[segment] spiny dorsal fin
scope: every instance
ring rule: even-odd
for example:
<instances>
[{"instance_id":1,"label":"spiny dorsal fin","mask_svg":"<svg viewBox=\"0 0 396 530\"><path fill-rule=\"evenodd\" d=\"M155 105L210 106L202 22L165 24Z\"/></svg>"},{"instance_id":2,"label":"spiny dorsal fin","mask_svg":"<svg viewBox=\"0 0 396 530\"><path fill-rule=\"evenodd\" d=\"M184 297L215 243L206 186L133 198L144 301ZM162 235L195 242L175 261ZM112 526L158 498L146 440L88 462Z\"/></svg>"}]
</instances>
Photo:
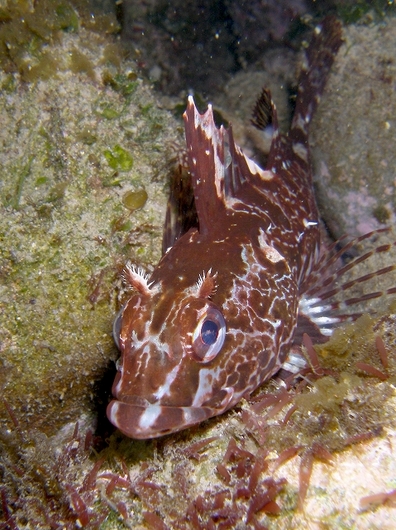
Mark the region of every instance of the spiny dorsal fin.
<instances>
[{"instance_id":1,"label":"spiny dorsal fin","mask_svg":"<svg viewBox=\"0 0 396 530\"><path fill-rule=\"evenodd\" d=\"M254 107L252 114L251 123L258 129L264 131L267 127L272 125L273 117L273 107L271 98L271 94L269 90L264 87Z\"/></svg>"},{"instance_id":2,"label":"spiny dorsal fin","mask_svg":"<svg viewBox=\"0 0 396 530\"><path fill-rule=\"evenodd\" d=\"M200 233L209 233L222 224L222 218L232 206L233 201L238 198L238 194L243 184L252 180L267 181L273 178L270 172L262 170L254 161L250 160L234 142L231 125L227 130L223 126L217 128L214 121L212 108L210 104L205 114L200 114L196 108L192 96L189 96L186 110L184 114L186 140L189 163L192 179ZM273 122L275 117L273 106Z\"/></svg>"}]
</instances>

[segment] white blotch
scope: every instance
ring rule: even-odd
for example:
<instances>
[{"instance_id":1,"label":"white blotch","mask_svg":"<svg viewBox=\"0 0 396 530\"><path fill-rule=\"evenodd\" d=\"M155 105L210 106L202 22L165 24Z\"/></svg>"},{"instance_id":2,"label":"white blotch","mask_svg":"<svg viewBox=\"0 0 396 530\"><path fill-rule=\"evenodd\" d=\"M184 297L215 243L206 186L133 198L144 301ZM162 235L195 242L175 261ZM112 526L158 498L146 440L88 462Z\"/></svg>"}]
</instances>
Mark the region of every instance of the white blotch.
<instances>
[{"instance_id":1,"label":"white blotch","mask_svg":"<svg viewBox=\"0 0 396 530\"><path fill-rule=\"evenodd\" d=\"M165 395L169 395L170 393L170 388L172 384L177 376L180 366L179 364L173 368L171 372L167 374L164 384L154 393L154 396L159 400Z\"/></svg>"},{"instance_id":2,"label":"white blotch","mask_svg":"<svg viewBox=\"0 0 396 530\"><path fill-rule=\"evenodd\" d=\"M244 155L242 151L240 151L240 153L245 159L251 173L259 175L262 180L268 181L272 180L274 176L272 171L264 170L260 167L253 161L245 155Z\"/></svg>"},{"instance_id":3,"label":"white blotch","mask_svg":"<svg viewBox=\"0 0 396 530\"><path fill-rule=\"evenodd\" d=\"M300 129L301 131L305 133L306 131L306 126L304 118L304 116L300 114L294 120L293 126Z\"/></svg>"},{"instance_id":4,"label":"white blotch","mask_svg":"<svg viewBox=\"0 0 396 530\"><path fill-rule=\"evenodd\" d=\"M269 245L266 241L265 235L263 230L261 228L260 231L258 241L260 246L260 250L262 251L266 258L270 260L272 263L276 263L283 260L284 261L285 259L275 248Z\"/></svg>"},{"instance_id":5,"label":"white blotch","mask_svg":"<svg viewBox=\"0 0 396 530\"><path fill-rule=\"evenodd\" d=\"M120 378L117 384L114 388L113 391L113 395L117 396L120 391L121 391L123 382L123 377L120 377ZM123 374L122 366L119 367L117 364L117 369L120 373L122 376ZM116 401L115 403L117 403Z\"/></svg>"},{"instance_id":6,"label":"white blotch","mask_svg":"<svg viewBox=\"0 0 396 530\"><path fill-rule=\"evenodd\" d=\"M197 390L193 400L192 407L198 407L212 395L213 388L212 384L218 374L213 370L205 369L201 369L199 373L199 381Z\"/></svg>"},{"instance_id":7,"label":"white blotch","mask_svg":"<svg viewBox=\"0 0 396 530\"><path fill-rule=\"evenodd\" d=\"M292 148L294 153L299 157L305 162L308 162L308 151L306 147L302 144L300 143L293 143Z\"/></svg>"},{"instance_id":8,"label":"white blotch","mask_svg":"<svg viewBox=\"0 0 396 530\"><path fill-rule=\"evenodd\" d=\"M306 219L305 220L304 218L303 223L305 227L317 226L318 224L318 222L316 221L310 221Z\"/></svg>"},{"instance_id":9,"label":"white blotch","mask_svg":"<svg viewBox=\"0 0 396 530\"><path fill-rule=\"evenodd\" d=\"M285 370L293 374L297 373L301 370L307 367L307 362L302 355L296 353L290 352L287 357L284 363L282 364L281 369Z\"/></svg>"},{"instance_id":10,"label":"white blotch","mask_svg":"<svg viewBox=\"0 0 396 530\"><path fill-rule=\"evenodd\" d=\"M108 411L109 417L110 422L114 425L118 426L120 422L118 420L117 415L118 417L119 406L119 402L114 400L111 406Z\"/></svg>"},{"instance_id":11,"label":"white blotch","mask_svg":"<svg viewBox=\"0 0 396 530\"><path fill-rule=\"evenodd\" d=\"M139 425L140 429L145 430L150 430L152 426L153 426L160 415L162 407L157 405L148 405L142 414L139 420Z\"/></svg>"}]
</instances>

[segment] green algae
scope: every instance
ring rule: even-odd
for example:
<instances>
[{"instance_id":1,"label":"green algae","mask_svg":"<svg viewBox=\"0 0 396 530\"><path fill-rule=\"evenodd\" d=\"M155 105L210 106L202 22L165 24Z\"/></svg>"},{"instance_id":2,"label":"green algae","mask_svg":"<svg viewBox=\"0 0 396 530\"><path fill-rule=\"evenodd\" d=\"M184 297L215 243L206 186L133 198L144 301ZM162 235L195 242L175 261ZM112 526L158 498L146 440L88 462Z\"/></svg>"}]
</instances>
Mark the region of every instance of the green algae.
<instances>
[{"instance_id":1,"label":"green algae","mask_svg":"<svg viewBox=\"0 0 396 530\"><path fill-rule=\"evenodd\" d=\"M5 128L1 166L5 178L0 227L1 383L4 395L20 425L17 430L5 408L1 410L2 463L8 474L4 482L12 512L21 527L31 521L42 521L41 528L48 527L47 515L64 527L77 519L67 486L71 486L83 496L87 491L86 481L95 462L104 460L99 474L111 473L148 482L158 494L159 502L148 494L141 497L117 485L112 493L105 492L110 479L98 478L94 490L83 498L93 516L108 507L109 511L101 528L146 527L142 513L154 509L169 526L176 526L199 494L208 498L221 489L236 495L237 483L224 484L216 472L216 465L221 462L231 437L255 455L259 447L266 447L275 459L282 450L298 443L308 448L316 441L333 451L346 454L345 439L367 432L377 437L395 427L394 414L394 322L390 317L374 320L366 317L336 334L330 343L318 349L322 365L339 373L339 377L327 376L314 381L290 403L298 408L285 426L283 410L271 421L263 441L243 420L243 411L249 411L249 402L190 431L148 442L129 440L117 433L110 436L106 450L84 450L84 438L72 434L77 419L83 434L95 423L97 401L107 402L112 380L100 395L95 387L104 375L109 361L118 357L111 336L111 323L120 302L115 298L120 286L118 272L128 257L144 266L158 262L165 196L163 182L166 172L166 141L176 128L168 114L159 110L146 87L138 80L130 97L109 83L99 89L103 104L120 111L107 120L94 110L98 88L87 75L82 81L64 71L53 86L54 78L26 93L15 79L14 87L15 105L1 99ZM352 527L351 505L345 503L341 484L338 498L322 486L313 485L309 497L318 505L332 505L331 513L319 519L310 510L297 514L298 492L292 469L286 466L277 472L290 481L277 500L283 510L278 518L260 515L260 522L271 528L306 528L307 522L324 521L329 528ZM356 372L354 365L358 361L379 363L373 340L378 333L385 339L391 358L388 383ZM134 159L127 182L113 173L108 176L109 166L102 156L108 145L130 146L131 136L134 141L130 154ZM143 209L125 216L123 200L130 182L147 187L149 198ZM219 438L203 449L198 459L190 459L184 451L197 441L213 435ZM34 158L18 194L17 208L13 207L18 173L15 168L24 168L34 152ZM55 107L57 116L54 125L38 126ZM67 101L60 106L57 95L60 87L66 87ZM128 508L128 519L124 521L117 507L120 502ZM277 392L273 381L258 391ZM353 447L359 457L364 457L364 444ZM271 480L274 475L272 468L261 478ZM324 465L323 474L329 481L331 474ZM73 107L78 100L82 107ZM28 135L30 129L39 133Z\"/></svg>"},{"instance_id":2,"label":"green algae","mask_svg":"<svg viewBox=\"0 0 396 530\"><path fill-rule=\"evenodd\" d=\"M111 86L115 90L120 92L125 97L131 97L134 93L137 87L137 77L135 72L129 72L126 74L119 74L113 75L109 72L105 72L103 79L104 84ZM150 106L152 104L147 104Z\"/></svg>"},{"instance_id":3,"label":"green algae","mask_svg":"<svg viewBox=\"0 0 396 530\"><path fill-rule=\"evenodd\" d=\"M131 154L119 145L117 144L110 150L108 149L104 151L104 155L110 168L120 171L126 172L131 170L133 165L133 158Z\"/></svg>"},{"instance_id":4,"label":"green algae","mask_svg":"<svg viewBox=\"0 0 396 530\"><path fill-rule=\"evenodd\" d=\"M17 177L17 181L15 193L13 197L10 202L14 209L18 209L19 205L25 180L27 179L31 171L31 167L34 157L35 156L31 155L28 160L25 166L19 170L19 176Z\"/></svg>"},{"instance_id":5,"label":"green algae","mask_svg":"<svg viewBox=\"0 0 396 530\"><path fill-rule=\"evenodd\" d=\"M373 215L377 220L379 222L382 224L386 224L389 223L391 215L389 211L385 206L380 205L373 209L372 213Z\"/></svg>"},{"instance_id":6,"label":"green algae","mask_svg":"<svg viewBox=\"0 0 396 530\"><path fill-rule=\"evenodd\" d=\"M124 194L122 201L124 206L130 210L134 211L134 210L142 208L146 203L148 197L147 192L143 189L135 191L129 191Z\"/></svg>"},{"instance_id":7,"label":"green algae","mask_svg":"<svg viewBox=\"0 0 396 530\"><path fill-rule=\"evenodd\" d=\"M101 34L108 33L115 33L120 30L113 11L109 10L100 12L91 0L39 0L35 2L25 1L16 2L9 0L2 4L0 11L0 68L7 72L17 72L21 75L23 80L31 82L40 79L47 79L57 74L65 57L62 52L50 45L60 39L60 32L65 34L76 33L83 27L89 27L90 31L96 31ZM72 49L69 53L70 67L75 71L93 73L93 65L81 51Z\"/></svg>"},{"instance_id":8,"label":"green algae","mask_svg":"<svg viewBox=\"0 0 396 530\"><path fill-rule=\"evenodd\" d=\"M396 12L394 2L387 0L369 0L371 1L363 0L356 0L352 2L348 2L336 3L336 8L339 18L346 24L352 24L357 23L369 14L371 14L378 20L382 20L385 16L394 14Z\"/></svg>"},{"instance_id":9,"label":"green algae","mask_svg":"<svg viewBox=\"0 0 396 530\"><path fill-rule=\"evenodd\" d=\"M85 73L94 80L95 77L94 66L88 57L84 53L77 49L72 49L69 55L70 59L70 70L75 73Z\"/></svg>"}]
</instances>

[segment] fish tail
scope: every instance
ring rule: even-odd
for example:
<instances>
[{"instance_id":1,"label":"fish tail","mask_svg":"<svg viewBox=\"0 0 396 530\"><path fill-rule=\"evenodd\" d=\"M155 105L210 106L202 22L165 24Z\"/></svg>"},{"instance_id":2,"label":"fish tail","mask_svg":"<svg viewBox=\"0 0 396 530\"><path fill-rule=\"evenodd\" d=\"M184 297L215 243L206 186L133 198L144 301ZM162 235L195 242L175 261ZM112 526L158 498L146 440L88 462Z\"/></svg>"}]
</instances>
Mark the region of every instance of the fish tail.
<instances>
[{"instance_id":1,"label":"fish tail","mask_svg":"<svg viewBox=\"0 0 396 530\"><path fill-rule=\"evenodd\" d=\"M291 127L290 136L293 142L307 144L307 138L309 125L322 95L328 76L336 55L342 43L342 25L334 16L329 15L315 28L312 40L306 51L306 62L301 72L295 110Z\"/></svg>"}]
</instances>

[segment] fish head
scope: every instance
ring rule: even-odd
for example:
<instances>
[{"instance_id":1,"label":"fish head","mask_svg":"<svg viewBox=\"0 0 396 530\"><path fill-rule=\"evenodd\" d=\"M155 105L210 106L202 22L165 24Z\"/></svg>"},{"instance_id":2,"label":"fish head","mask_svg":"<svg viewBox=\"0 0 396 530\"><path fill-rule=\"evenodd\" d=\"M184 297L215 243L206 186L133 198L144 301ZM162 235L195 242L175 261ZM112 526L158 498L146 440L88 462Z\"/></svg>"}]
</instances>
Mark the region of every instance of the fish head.
<instances>
[{"instance_id":1,"label":"fish head","mask_svg":"<svg viewBox=\"0 0 396 530\"><path fill-rule=\"evenodd\" d=\"M208 264L213 261L209 253L201 252L202 242L194 243L192 236L186 234L172 248L159 264L151 278L146 278L142 272L130 266L126 269L126 277L139 292L131 297L119 313L114 326L114 336L121 353L117 376L112 389L115 399L109 404L107 413L110 421L129 437L147 439L182 430L226 411L257 387L263 378L269 378L279 367L279 347L274 345L279 328L270 321L274 318L278 319L282 328L286 325L289 312L286 304L281 308L269 297L258 297L262 285L256 285L260 281L278 281L277 273L260 274L255 256L253 266L249 267L245 261L249 256L245 247L241 252L241 245L224 243L218 250L223 259L217 260L218 270L214 271ZM191 254L184 249L188 237L195 260L191 262ZM269 311L282 311L285 315L269 315ZM234 265L231 274L228 265L230 259ZM274 289L274 284L266 289Z\"/></svg>"},{"instance_id":2,"label":"fish head","mask_svg":"<svg viewBox=\"0 0 396 530\"><path fill-rule=\"evenodd\" d=\"M210 270L186 274L172 266L173 280L170 285L161 281L151 285L142 273L132 268L127 269L127 273L135 286L140 287L140 292L131 297L117 316L114 326L115 340L121 352L121 358L112 391L115 398L108 407L108 415L112 423L128 436L135 438L151 438L179 430L198 423L225 410L232 400L234 392L232 387L226 385L226 375L223 364L216 361L223 349L225 342L232 342L231 336L227 337L227 328L223 312L211 299L216 289L216 274ZM190 285L187 277L195 277Z\"/></svg>"}]
</instances>

